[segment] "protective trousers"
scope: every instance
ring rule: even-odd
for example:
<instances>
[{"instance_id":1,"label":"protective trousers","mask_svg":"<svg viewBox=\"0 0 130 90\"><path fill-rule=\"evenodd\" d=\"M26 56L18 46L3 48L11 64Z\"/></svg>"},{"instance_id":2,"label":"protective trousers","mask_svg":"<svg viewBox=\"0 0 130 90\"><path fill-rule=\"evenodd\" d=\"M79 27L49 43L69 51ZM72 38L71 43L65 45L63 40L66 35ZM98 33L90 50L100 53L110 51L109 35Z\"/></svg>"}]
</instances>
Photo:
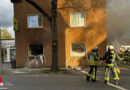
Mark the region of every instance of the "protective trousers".
<instances>
[{"instance_id":1,"label":"protective trousers","mask_svg":"<svg viewBox=\"0 0 130 90\"><path fill-rule=\"evenodd\" d=\"M114 78L115 81L119 81L119 78L117 73L116 68L115 66L106 66L105 71L105 81L109 81L111 71L112 73L112 74Z\"/></svg>"},{"instance_id":2,"label":"protective trousers","mask_svg":"<svg viewBox=\"0 0 130 90\"><path fill-rule=\"evenodd\" d=\"M130 64L130 53L129 51L128 60Z\"/></svg>"},{"instance_id":3,"label":"protective trousers","mask_svg":"<svg viewBox=\"0 0 130 90\"><path fill-rule=\"evenodd\" d=\"M90 78L91 77L93 82L94 80L95 82L96 78L97 66L90 65L90 69L88 75L87 73L87 78L88 82ZM92 77L90 76L92 75Z\"/></svg>"},{"instance_id":4,"label":"protective trousers","mask_svg":"<svg viewBox=\"0 0 130 90\"><path fill-rule=\"evenodd\" d=\"M126 52L124 54L124 60L127 64L129 60L129 54L130 53Z\"/></svg>"},{"instance_id":5,"label":"protective trousers","mask_svg":"<svg viewBox=\"0 0 130 90\"><path fill-rule=\"evenodd\" d=\"M128 62L129 61L128 58L129 60L128 56L124 56L124 61Z\"/></svg>"}]
</instances>

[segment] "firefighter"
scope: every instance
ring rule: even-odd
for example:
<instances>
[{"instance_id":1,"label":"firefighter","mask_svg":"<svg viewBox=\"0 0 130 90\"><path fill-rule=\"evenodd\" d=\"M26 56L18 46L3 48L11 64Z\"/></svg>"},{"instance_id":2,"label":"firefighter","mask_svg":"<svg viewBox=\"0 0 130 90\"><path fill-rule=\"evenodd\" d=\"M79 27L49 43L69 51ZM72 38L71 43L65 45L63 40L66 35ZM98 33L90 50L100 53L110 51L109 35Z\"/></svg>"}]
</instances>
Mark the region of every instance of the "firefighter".
<instances>
[{"instance_id":1,"label":"firefighter","mask_svg":"<svg viewBox=\"0 0 130 90\"><path fill-rule=\"evenodd\" d=\"M124 53L124 60L126 63L127 64L129 60L128 61L129 57L129 51L127 49Z\"/></svg>"},{"instance_id":2,"label":"firefighter","mask_svg":"<svg viewBox=\"0 0 130 90\"><path fill-rule=\"evenodd\" d=\"M128 61L130 64L130 49L128 52Z\"/></svg>"},{"instance_id":3,"label":"firefighter","mask_svg":"<svg viewBox=\"0 0 130 90\"><path fill-rule=\"evenodd\" d=\"M114 50L114 47L113 46L109 46L108 49L108 51L107 51L102 59L103 60L107 61L106 62L105 73L105 78L104 76L105 82L105 84L108 84L110 76L110 73L111 71L114 78L116 86L117 85L119 84L119 77L117 71L117 65L116 67L117 63L116 65L116 60L119 60L120 62L121 59L118 55Z\"/></svg>"},{"instance_id":4,"label":"firefighter","mask_svg":"<svg viewBox=\"0 0 130 90\"><path fill-rule=\"evenodd\" d=\"M96 75L97 67L97 63L99 59L98 54L98 47L94 47L90 54L88 58L89 58L90 64L90 70L86 77L86 80L89 81L90 81L90 76L93 83L94 82L96 81ZM91 76L92 74L92 78Z\"/></svg>"}]
</instances>

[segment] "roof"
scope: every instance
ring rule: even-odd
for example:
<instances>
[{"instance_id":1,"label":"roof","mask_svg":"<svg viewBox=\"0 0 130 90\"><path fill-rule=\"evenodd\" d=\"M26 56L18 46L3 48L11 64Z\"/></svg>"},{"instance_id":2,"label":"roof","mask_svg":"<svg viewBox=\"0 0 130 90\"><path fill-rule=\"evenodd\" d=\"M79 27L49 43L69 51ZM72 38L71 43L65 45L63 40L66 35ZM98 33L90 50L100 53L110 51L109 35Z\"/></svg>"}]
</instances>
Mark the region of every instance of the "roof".
<instances>
[{"instance_id":1,"label":"roof","mask_svg":"<svg viewBox=\"0 0 130 90\"><path fill-rule=\"evenodd\" d=\"M21 2L21 0L11 0L12 4L13 3Z\"/></svg>"}]
</instances>

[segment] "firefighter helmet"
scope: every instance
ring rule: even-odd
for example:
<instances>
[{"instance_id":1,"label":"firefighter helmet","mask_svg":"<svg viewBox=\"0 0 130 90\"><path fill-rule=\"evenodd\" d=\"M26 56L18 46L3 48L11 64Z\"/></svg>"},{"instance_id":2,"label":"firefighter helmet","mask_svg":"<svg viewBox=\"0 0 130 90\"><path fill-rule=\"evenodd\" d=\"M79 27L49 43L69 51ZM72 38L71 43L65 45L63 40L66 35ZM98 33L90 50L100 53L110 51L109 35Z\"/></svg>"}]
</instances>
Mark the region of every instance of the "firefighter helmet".
<instances>
[{"instance_id":1,"label":"firefighter helmet","mask_svg":"<svg viewBox=\"0 0 130 90\"><path fill-rule=\"evenodd\" d=\"M109 46L108 45L107 50L114 50L114 46Z\"/></svg>"},{"instance_id":2,"label":"firefighter helmet","mask_svg":"<svg viewBox=\"0 0 130 90\"><path fill-rule=\"evenodd\" d=\"M93 48L93 51L98 51L98 47L97 46Z\"/></svg>"}]
</instances>

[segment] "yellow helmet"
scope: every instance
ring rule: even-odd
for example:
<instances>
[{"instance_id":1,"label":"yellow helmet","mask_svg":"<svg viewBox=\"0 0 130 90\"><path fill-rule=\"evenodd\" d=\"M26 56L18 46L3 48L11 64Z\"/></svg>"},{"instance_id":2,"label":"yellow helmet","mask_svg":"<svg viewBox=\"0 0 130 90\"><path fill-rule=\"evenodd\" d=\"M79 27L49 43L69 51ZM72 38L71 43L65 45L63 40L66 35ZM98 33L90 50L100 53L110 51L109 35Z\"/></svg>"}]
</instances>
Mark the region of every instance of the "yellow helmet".
<instances>
[{"instance_id":1,"label":"yellow helmet","mask_svg":"<svg viewBox=\"0 0 130 90\"><path fill-rule=\"evenodd\" d=\"M107 50L114 50L114 46L111 45L107 47Z\"/></svg>"},{"instance_id":2,"label":"yellow helmet","mask_svg":"<svg viewBox=\"0 0 130 90\"><path fill-rule=\"evenodd\" d=\"M93 48L93 51L98 51L98 47L97 46Z\"/></svg>"}]
</instances>

